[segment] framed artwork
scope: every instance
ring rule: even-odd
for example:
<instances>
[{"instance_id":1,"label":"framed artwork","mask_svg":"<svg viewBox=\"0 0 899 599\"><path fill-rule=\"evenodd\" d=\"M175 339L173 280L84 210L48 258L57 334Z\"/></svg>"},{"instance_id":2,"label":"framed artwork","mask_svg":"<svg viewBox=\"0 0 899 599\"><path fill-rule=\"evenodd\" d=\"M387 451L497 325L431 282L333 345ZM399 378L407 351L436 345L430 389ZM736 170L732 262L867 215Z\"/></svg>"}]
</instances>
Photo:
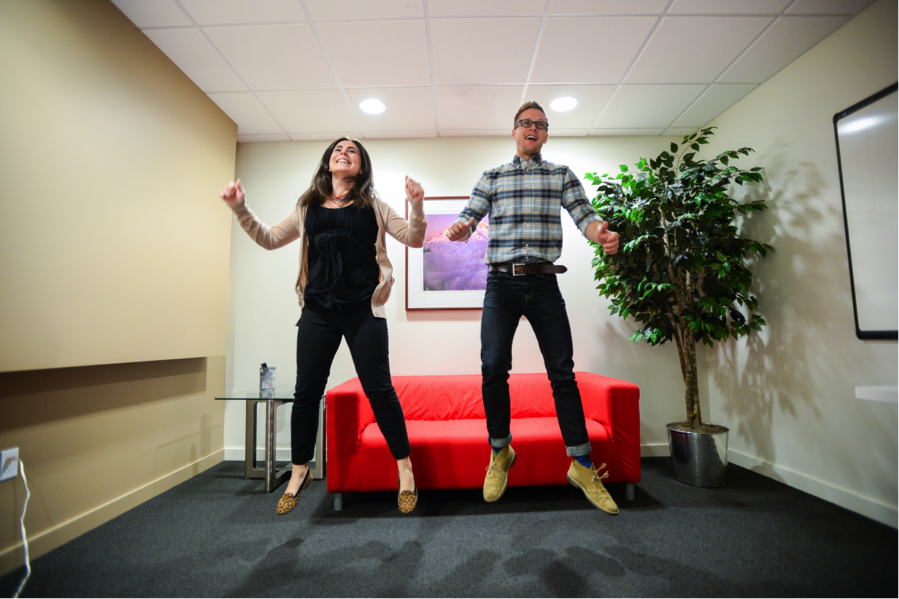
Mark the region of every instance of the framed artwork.
<instances>
[{"instance_id":1,"label":"framed artwork","mask_svg":"<svg viewBox=\"0 0 899 599\"><path fill-rule=\"evenodd\" d=\"M428 222L423 248L406 248L406 310L482 310L487 277L487 266L484 262L487 247L489 230L489 217L485 217L479 224L474 234L465 243L448 241L444 233L445 229L453 223L468 202L468 196L424 198L424 209ZM409 217L407 204L405 217Z\"/></svg>"}]
</instances>

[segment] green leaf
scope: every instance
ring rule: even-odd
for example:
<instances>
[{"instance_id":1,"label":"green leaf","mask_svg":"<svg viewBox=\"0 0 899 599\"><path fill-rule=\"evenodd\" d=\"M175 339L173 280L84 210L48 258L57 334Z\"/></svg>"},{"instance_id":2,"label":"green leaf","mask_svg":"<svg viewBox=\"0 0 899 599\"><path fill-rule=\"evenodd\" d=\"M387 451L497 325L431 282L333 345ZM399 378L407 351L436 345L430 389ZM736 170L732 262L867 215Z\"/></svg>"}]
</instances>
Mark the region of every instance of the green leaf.
<instances>
[{"instance_id":1,"label":"green leaf","mask_svg":"<svg viewBox=\"0 0 899 599\"><path fill-rule=\"evenodd\" d=\"M675 154L678 152L679 146L673 142L670 145L671 152Z\"/></svg>"},{"instance_id":2,"label":"green leaf","mask_svg":"<svg viewBox=\"0 0 899 599\"><path fill-rule=\"evenodd\" d=\"M626 172L629 170L627 165L623 165L623 164L619 166L621 172Z\"/></svg>"}]
</instances>

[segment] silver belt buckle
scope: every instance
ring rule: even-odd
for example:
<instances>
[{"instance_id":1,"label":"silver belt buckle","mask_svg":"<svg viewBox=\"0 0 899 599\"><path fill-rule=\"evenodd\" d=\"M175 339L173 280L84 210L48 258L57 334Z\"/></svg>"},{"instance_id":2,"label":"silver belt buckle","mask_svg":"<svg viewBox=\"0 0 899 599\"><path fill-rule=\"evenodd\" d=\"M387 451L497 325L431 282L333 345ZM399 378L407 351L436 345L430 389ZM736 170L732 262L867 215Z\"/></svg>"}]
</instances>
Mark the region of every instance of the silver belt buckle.
<instances>
[{"instance_id":1,"label":"silver belt buckle","mask_svg":"<svg viewBox=\"0 0 899 599\"><path fill-rule=\"evenodd\" d=\"M527 273L521 272L522 273L517 272L517 268L527 266L523 263L513 263L512 266L512 275L515 276L523 276Z\"/></svg>"}]
</instances>

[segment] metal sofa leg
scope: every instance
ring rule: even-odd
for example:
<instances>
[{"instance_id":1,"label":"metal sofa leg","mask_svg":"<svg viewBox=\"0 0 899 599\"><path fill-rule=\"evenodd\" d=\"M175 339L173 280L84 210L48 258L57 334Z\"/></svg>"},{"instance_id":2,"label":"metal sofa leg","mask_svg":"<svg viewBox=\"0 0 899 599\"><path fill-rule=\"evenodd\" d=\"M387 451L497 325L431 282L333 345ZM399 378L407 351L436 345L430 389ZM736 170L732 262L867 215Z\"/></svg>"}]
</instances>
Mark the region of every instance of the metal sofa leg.
<instances>
[{"instance_id":1,"label":"metal sofa leg","mask_svg":"<svg viewBox=\"0 0 899 599\"><path fill-rule=\"evenodd\" d=\"M343 507L343 493L335 493L334 496L334 511L337 512L342 511Z\"/></svg>"},{"instance_id":2,"label":"metal sofa leg","mask_svg":"<svg viewBox=\"0 0 899 599\"><path fill-rule=\"evenodd\" d=\"M626 500L630 501L634 501L635 497L635 487L634 483L626 483L625 492Z\"/></svg>"}]
</instances>

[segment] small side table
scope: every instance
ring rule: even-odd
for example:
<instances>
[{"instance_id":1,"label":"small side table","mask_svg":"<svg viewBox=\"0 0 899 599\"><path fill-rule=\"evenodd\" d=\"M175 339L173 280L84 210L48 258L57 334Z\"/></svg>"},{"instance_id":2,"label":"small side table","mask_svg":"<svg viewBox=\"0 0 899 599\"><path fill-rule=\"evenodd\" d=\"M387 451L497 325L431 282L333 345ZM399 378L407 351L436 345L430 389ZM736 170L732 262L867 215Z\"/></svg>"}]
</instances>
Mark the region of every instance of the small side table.
<instances>
[{"instance_id":1,"label":"small side table","mask_svg":"<svg viewBox=\"0 0 899 599\"><path fill-rule=\"evenodd\" d=\"M246 402L245 475L248 479L265 478L265 492L270 493L291 477L292 464L288 462L279 469L276 459L276 438L277 408L284 403L292 402L294 397L294 387L279 387L275 389L263 391L258 389L233 393L215 399L220 400L242 400ZM323 479L326 473L325 446L325 396L321 402L321 412L319 420L319 432L316 443L315 456L308 465L315 479ZM259 404L265 404L265 424L264 465L260 466L256 459L256 452Z\"/></svg>"}]
</instances>

